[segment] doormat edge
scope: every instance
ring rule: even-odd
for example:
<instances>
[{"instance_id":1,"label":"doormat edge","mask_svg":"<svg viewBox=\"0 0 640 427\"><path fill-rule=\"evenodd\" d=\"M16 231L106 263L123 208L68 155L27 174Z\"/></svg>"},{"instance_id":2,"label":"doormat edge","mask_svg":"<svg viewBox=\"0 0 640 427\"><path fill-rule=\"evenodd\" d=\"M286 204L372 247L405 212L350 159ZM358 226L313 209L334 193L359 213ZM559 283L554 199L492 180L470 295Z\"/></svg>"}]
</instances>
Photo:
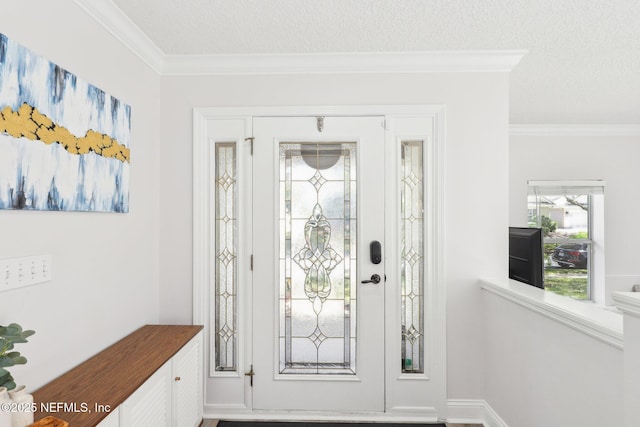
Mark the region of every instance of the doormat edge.
<instances>
[{"instance_id":1,"label":"doormat edge","mask_svg":"<svg viewBox=\"0 0 640 427\"><path fill-rule=\"evenodd\" d=\"M423 427L427 426L434 427L446 427L445 423L409 423L395 422L391 423L387 422L374 422L344 421L340 422L315 420L303 421L298 420L292 421L248 421L226 420L218 420L218 427L303 427L307 426L328 427L348 427L352 426L357 427Z\"/></svg>"}]
</instances>

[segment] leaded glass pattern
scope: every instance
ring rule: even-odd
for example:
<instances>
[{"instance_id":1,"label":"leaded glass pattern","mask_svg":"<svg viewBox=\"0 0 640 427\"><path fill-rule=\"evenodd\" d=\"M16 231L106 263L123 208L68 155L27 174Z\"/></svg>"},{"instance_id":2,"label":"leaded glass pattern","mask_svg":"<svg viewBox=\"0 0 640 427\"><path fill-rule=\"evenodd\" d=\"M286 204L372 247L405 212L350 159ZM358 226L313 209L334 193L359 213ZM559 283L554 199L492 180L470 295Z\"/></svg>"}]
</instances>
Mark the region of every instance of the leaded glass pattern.
<instances>
[{"instance_id":1,"label":"leaded glass pattern","mask_svg":"<svg viewBox=\"0 0 640 427\"><path fill-rule=\"evenodd\" d=\"M215 255L214 260L215 272L215 371L237 371L237 316L237 204L236 143L215 143Z\"/></svg>"},{"instance_id":2,"label":"leaded glass pattern","mask_svg":"<svg viewBox=\"0 0 640 427\"><path fill-rule=\"evenodd\" d=\"M280 143L280 223L279 344L279 373L284 374L355 374L356 370L356 226L356 143Z\"/></svg>"},{"instance_id":3,"label":"leaded glass pattern","mask_svg":"<svg viewBox=\"0 0 640 427\"><path fill-rule=\"evenodd\" d=\"M406 373L424 373L424 367L424 244L423 240L424 224L424 216L423 141L403 141L401 145L401 283L401 310L402 346L401 350L402 364L402 371Z\"/></svg>"}]
</instances>

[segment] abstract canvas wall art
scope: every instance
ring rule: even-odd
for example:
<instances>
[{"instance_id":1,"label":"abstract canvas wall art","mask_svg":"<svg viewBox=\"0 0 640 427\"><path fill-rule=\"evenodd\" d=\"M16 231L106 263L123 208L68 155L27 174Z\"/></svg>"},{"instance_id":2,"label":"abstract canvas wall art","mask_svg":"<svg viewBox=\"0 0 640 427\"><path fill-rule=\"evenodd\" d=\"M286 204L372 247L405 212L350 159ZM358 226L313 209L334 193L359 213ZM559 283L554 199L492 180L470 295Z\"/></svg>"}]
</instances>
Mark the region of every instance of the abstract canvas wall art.
<instances>
[{"instance_id":1,"label":"abstract canvas wall art","mask_svg":"<svg viewBox=\"0 0 640 427\"><path fill-rule=\"evenodd\" d=\"M0 209L80 211L129 212L130 141L130 106L111 96L66 70L36 54L0 33Z\"/></svg>"}]
</instances>

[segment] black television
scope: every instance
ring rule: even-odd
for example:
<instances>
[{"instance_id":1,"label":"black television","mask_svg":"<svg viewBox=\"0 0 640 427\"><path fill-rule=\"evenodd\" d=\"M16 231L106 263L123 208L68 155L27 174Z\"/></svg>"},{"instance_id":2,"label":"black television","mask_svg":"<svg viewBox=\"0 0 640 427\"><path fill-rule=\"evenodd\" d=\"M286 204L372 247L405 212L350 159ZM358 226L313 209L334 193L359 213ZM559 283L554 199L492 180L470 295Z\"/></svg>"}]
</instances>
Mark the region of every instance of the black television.
<instances>
[{"instance_id":1,"label":"black television","mask_svg":"<svg viewBox=\"0 0 640 427\"><path fill-rule=\"evenodd\" d=\"M544 268L542 228L509 227L509 278L543 289L544 289L543 273Z\"/></svg>"}]
</instances>

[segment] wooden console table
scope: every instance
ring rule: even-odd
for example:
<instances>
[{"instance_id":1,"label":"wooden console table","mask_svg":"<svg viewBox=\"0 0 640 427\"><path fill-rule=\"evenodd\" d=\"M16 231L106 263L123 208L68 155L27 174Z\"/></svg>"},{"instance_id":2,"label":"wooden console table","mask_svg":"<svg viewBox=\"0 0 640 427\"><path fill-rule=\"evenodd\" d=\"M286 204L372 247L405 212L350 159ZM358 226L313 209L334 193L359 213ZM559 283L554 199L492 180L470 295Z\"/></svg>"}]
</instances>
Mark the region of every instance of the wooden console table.
<instances>
[{"instance_id":1,"label":"wooden console table","mask_svg":"<svg viewBox=\"0 0 640 427\"><path fill-rule=\"evenodd\" d=\"M158 370L204 328L200 326L162 325L146 325L137 330L56 379L37 390L33 394L37 410L34 417L36 421L50 415L68 422L72 427L93 427L110 414L106 409L115 410ZM50 409L43 412L39 409Z\"/></svg>"}]
</instances>

